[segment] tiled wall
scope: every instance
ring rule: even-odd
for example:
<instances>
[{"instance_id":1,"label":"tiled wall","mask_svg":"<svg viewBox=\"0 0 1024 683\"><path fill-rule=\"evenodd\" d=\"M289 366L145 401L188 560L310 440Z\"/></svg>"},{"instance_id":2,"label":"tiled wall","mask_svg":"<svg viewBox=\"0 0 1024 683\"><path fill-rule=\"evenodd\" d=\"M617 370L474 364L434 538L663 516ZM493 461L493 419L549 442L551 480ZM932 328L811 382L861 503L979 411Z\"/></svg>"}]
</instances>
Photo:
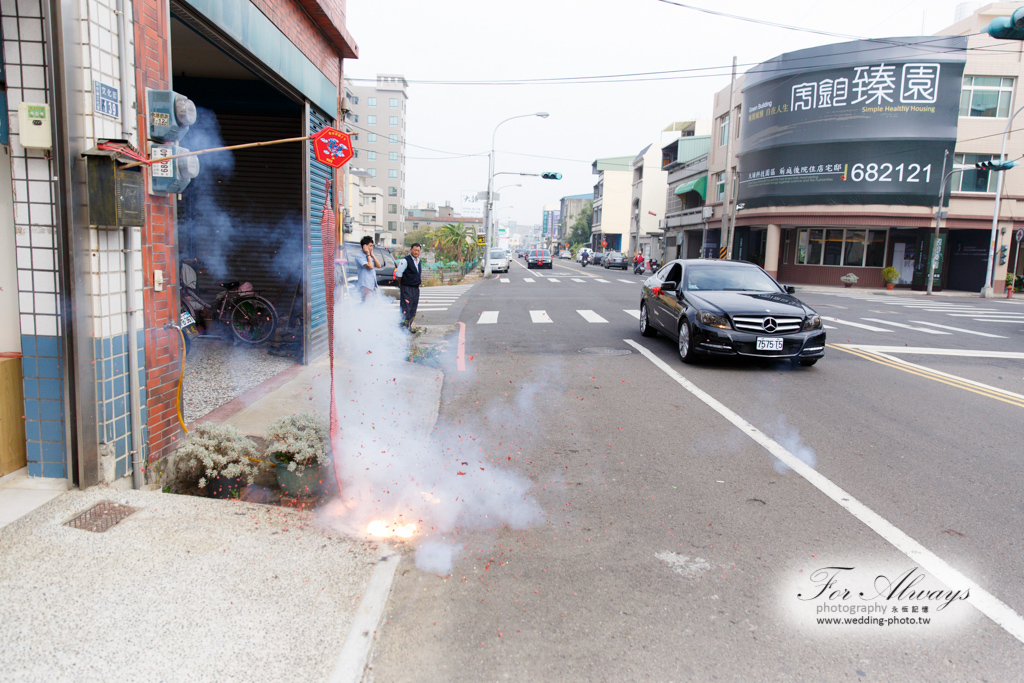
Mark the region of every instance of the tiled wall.
<instances>
[{"instance_id":1,"label":"tiled wall","mask_svg":"<svg viewBox=\"0 0 1024 683\"><path fill-rule=\"evenodd\" d=\"M29 475L66 478L66 426L64 422L64 367L62 357L64 343L61 319L58 273L59 264L56 237L54 168L42 151L24 149L18 142L17 108L21 102L52 103L47 91L43 15L40 0L0 0L0 19L3 23L4 57L8 83L8 105L11 128L11 159L13 183L20 319L22 342L26 429Z\"/></svg>"},{"instance_id":2,"label":"tiled wall","mask_svg":"<svg viewBox=\"0 0 1024 683\"><path fill-rule=\"evenodd\" d=\"M82 65L89 76L84 79L82 95L85 99L83 110L86 114L85 128L88 146L92 146L97 138L118 139L123 137L120 119L94 112L94 83L98 81L105 85L121 89L117 31L116 0L79 0L82 7ZM134 69L131 1L124 3L129 63L128 73L133 75ZM134 81L129 77L127 102L132 103L136 102ZM138 142L133 127L128 139L134 144ZM134 123L136 118L132 112L130 119Z\"/></svg>"}]
</instances>

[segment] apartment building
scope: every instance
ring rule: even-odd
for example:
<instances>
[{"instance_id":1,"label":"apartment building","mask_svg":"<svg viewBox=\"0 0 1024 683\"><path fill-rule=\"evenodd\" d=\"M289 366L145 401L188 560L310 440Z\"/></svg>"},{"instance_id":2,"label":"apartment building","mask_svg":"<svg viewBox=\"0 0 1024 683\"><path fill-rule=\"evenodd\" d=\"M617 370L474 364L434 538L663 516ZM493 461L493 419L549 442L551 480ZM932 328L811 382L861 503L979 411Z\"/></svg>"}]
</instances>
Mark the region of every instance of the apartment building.
<instances>
[{"instance_id":1,"label":"apartment building","mask_svg":"<svg viewBox=\"0 0 1024 683\"><path fill-rule=\"evenodd\" d=\"M662 148L662 166L667 175L665 218L662 223L665 230L663 260L667 261L679 258L717 257L714 247L704 248L707 238L707 221L712 210L706 203L708 196L708 163L712 140L710 135L697 135L678 138Z\"/></svg>"},{"instance_id":2,"label":"apartment building","mask_svg":"<svg viewBox=\"0 0 1024 683\"><path fill-rule=\"evenodd\" d=\"M621 250L624 244L628 244L633 172L631 167L635 156L623 156L596 159L592 165L592 173L598 176L598 180L594 187L593 221L590 246L596 250Z\"/></svg>"},{"instance_id":3,"label":"apartment building","mask_svg":"<svg viewBox=\"0 0 1024 683\"><path fill-rule=\"evenodd\" d=\"M403 75L378 74L373 83L365 83L358 79L350 79L346 84L352 95L347 123L357 137L353 142L358 154L357 165L368 173L375 184L384 189L385 199L383 218L385 229L377 243L389 247L404 245L405 227L405 181L406 121L408 84Z\"/></svg>"},{"instance_id":4,"label":"apartment building","mask_svg":"<svg viewBox=\"0 0 1024 683\"><path fill-rule=\"evenodd\" d=\"M571 230L577 219L587 205L593 203L593 192L562 197L559 204L559 221L558 240L563 243L567 241Z\"/></svg>"},{"instance_id":5,"label":"apartment building","mask_svg":"<svg viewBox=\"0 0 1024 683\"><path fill-rule=\"evenodd\" d=\"M632 176L629 233L629 242L626 250L631 256L640 251L646 259L655 254L655 250L661 253L661 222L664 216L666 203L667 172L662 168L662 155L660 147L652 143L643 148L631 163Z\"/></svg>"}]
</instances>

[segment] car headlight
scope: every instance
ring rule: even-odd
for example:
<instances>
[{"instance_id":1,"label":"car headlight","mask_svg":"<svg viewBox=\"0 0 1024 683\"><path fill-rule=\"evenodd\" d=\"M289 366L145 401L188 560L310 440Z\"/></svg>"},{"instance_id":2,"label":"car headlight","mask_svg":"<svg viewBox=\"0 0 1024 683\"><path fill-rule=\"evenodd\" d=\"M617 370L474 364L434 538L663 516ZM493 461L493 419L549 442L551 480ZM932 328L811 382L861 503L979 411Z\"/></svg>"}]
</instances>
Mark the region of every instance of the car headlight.
<instances>
[{"instance_id":1,"label":"car headlight","mask_svg":"<svg viewBox=\"0 0 1024 683\"><path fill-rule=\"evenodd\" d=\"M802 331L809 331L819 329L822 327L822 322L820 316L814 314L805 319L802 327Z\"/></svg>"},{"instance_id":2,"label":"car headlight","mask_svg":"<svg viewBox=\"0 0 1024 683\"><path fill-rule=\"evenodd\" d=\"M701 312L696 316L699 322L705 325L725 329L729 329L731 325L726 317L717 315L709 312Z\"/></svg>"}]
</instances>

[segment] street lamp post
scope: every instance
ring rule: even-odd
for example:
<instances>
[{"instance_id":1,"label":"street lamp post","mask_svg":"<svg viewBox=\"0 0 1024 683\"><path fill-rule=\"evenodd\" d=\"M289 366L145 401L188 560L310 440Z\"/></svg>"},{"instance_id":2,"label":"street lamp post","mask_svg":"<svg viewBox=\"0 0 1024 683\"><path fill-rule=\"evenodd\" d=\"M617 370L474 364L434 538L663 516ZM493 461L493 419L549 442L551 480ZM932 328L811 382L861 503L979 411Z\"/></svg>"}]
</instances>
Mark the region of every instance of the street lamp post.
<instances>
[{"instance_id":1,"label":"street lamp post","mask_svg":"<svg viewBox=\"0 0 1024 683\"><path fill-rule=\"evenodd\" d=\"M545 118L549 116L548 112L535 112L537 113L519 115L508 118L498 123L492 135L492 144L489 156L489 164L487 194L485 206L485 218L484 222L485 234L484 276L488 278L491 274L490 252L492 239L491 218L493 196L495 145L496 134L499 127L508 121L519 118L534 116Z\"/></svg>"},{"instance_id":2,"label":"street lamp post","mask_svg":"<svg viewBox=\"0 0 1024 683\"><path fill-rule=\"evenodd\" d=\"M1004 174L1000 172L997 179L996 193L994 211L991 231L989 252L987 262L987 268L985 281L981 293L981 298L991 298L994 293L994 282L995 256L997 236L997 228L1000 209L1000 201ZM1003 134L999 162L1005 161L1006 142L1013 120L1024 108L1024 106L1016 110L1008 121Z\"/></svg>"}]
</instances>

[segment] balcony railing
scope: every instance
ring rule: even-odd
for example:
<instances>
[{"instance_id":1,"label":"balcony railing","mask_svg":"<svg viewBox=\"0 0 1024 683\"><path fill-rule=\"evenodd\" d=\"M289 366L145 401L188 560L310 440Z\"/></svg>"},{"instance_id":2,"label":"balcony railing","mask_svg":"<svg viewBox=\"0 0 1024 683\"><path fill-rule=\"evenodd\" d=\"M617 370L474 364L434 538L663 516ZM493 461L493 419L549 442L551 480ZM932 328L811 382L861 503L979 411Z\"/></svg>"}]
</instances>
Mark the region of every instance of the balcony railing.
<instances>
[{"instance_id":1,"label":"balcony railing","mask_svg":"<svg viewBox=\"0 0 1024 683\"><path fill-rule=\"evenodd\" d=\"M676 227L692 225L702 223L703 219L703 211L704 207L695 207L697 208L686 209L679 211L670 212L666 214L666 227Z\"/></svg>"}]
</instances>

